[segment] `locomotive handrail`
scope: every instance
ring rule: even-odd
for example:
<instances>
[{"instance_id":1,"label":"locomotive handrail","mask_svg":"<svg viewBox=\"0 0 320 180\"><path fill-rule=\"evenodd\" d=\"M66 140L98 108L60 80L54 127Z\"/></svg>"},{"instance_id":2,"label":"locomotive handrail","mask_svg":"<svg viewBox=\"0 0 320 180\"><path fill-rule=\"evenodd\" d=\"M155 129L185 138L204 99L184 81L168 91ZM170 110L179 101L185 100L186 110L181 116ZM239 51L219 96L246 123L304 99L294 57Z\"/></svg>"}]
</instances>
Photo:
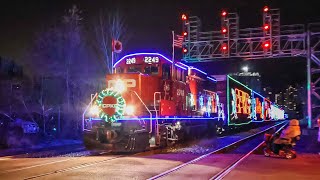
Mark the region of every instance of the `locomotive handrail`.
<instances>
[{"instance_id":1,"label":"locomotive handrail","mask_svg":"<svg viewBox=\"0 0 320 180\"><path fill-rule=\"evenodd\" d=\"M93 101L96 97L98 94L99 93L94 93L96 94L92 97L90 102L85 109L82 115L82 129L84 132L84 124L85 118L85 114L90 106L91 106Z\"/></svg>"},{"instance_id":2,"label":"locomotive handrail","mask_svg":"<svg viewBox=\"0 0 320 180\"><path fill-rule=\"evenodd\" d=\"M139 95L138 95L136 91L134 91L130 90L133 92L134 92L134 93L145 107L149 113L150 115L150 129L149 133L152 133L152 114L148 107L146 105L142 100Z\"/></svg>"},{"instance_id":3,"label":"locomotive handrail","mask_svg":"<svg viewBox=\"0 0 320 180\"><path fill-rule=\"evenodd\" d=\"M156 134L158 138L159 137L159 130L158 115L158 110L156 108L156 96L158 93L160 98L159 98L161 101L161 92L155 92L154 95L154 108L156 115ZM158 144L159 142L160 144L160 139L159 138L156 139L159 140ZM160 106L160 101L159 103L159 108Z\"/></svg>"},{"instance_id":4,"label":"locomotive handrail","mask_svg":"<svg viewBox=\"0 0 320 180\"><path fill-rule=\"evenodd\" d=\"M156 117L157 119L158 115L156 107L156 94L159 94L160 96L160 100L161 98L161 92L155 92L154 95L154 109L156 113Z\"/></svg>"}]
</instances>

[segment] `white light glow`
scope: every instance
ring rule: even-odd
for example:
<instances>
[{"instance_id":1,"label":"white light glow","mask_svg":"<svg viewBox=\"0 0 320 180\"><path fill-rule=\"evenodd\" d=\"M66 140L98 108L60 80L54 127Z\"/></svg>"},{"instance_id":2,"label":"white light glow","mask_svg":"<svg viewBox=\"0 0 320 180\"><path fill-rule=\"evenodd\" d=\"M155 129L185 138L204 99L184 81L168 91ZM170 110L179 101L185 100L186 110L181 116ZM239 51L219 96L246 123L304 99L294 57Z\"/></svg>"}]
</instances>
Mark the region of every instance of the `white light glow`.
<instances>
[{"instance_id":1,"label":"white light glow","mask_svg":"<svg viewBox=\"0 0 320 180\"><path fill-rule=\"evenodd\" d=\"M99 107L96 105L94 105L90 107L89 112L92 116L93 115L98 116L99 112Z\"/></svg>"},{"instance_id":2,"label":"white light glow","mask_svg":"<svg viewBox=\"0 0 320 180\"><path fill-rule=\"evenodd\" d=\"M244 66L243 68L242 66L242 70L245 72L248 72L249 69L248 66Z\"/></svg>"},{"instance_id":3,"label":"white light glow","mask_svg":"<svg viewBox=\"0 0 320 180\"><path fill-rule=\"evenodd\" d=\"M207 108L206 107L202 107L201 111L204 112L208 111L207 110Z\"/></svg>"},{"instance_id":4,"label":"white light glow","mask_svg":"<svg viewBox=\"0 0 320 180\"><path fill-rule=\"evenodd\" d=\"M128 105L127 107L126 105L125 112L127 115L133 115L134 113L134 107L130 105Z\"/></svg>"},{"instance_id":5,"label":"white light glow","mask_svg":"<svg viewBox=\"0 0 320 180\"><path fill-rule=\"evenodd\" d=\"M115 84L114 89L116 91L120 93L124 92L126 90L126 86L124 82L122 80L118 79Z\"/></svg>"}]
</instances>

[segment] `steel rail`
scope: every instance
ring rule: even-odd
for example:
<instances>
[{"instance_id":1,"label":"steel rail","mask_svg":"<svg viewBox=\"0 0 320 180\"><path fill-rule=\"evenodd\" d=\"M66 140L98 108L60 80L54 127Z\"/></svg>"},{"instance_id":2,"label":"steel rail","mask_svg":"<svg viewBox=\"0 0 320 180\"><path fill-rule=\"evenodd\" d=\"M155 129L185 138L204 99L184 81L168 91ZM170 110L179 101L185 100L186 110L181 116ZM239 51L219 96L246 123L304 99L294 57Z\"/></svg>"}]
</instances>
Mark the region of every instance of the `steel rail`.
<instances>
[{"instance_id":1,"label":"steel rail","mask_svg":"<svg viewBox=\"0 0 320 180\"><path fill-rule=\"evenodd\" d=\"M286 123L284 126L287 124L287 121L285 121L280 123L279 123L255 134L248 136L239 140L225 146L210 152L206 154L200 156L194 159L180 165L166 171L150 178L148 178L148 180L152 180L160 178L168 175L178 170L191 164L193 164L211 155L226 149L236 144L249 139L256 136L261 134L273 128L283 124Z\"/></svg>"},{"instance_id":2,"label":"steel rail","mask_svg":"<svg viewBox=\"0 0 320 180\"><path fill-rule=\"evenodd\" d=\"M262 141L262 142L240 158L221 171L211 178L209 179L212 180L220 180L224 178L226 176L234 169L244 160L248 157L257 149L264 144L264 141ZM287 125L287 123L285 124L276 131L276 133L280 131L282 129Z\"/></svg>"},{"instance_id":3,"label":"steel rail","mask_svg":"<svg viewBox=\"0 0 320 180\"><path fill-rule=\"evenodd\" d=\"M24 178L24 180L34 179L36 178L40 178L45 176L54 175L52 174L62 173L66 172L83 168L95 165L100 164L114 160L118 159L122 157L126 157L122 155L121 156L117 156L112 158L99 161L98 161L87 163L79 164L81 165L71 166L72 167L62 169L49 172L36 175Z\"/></svg>"}]
</instances>

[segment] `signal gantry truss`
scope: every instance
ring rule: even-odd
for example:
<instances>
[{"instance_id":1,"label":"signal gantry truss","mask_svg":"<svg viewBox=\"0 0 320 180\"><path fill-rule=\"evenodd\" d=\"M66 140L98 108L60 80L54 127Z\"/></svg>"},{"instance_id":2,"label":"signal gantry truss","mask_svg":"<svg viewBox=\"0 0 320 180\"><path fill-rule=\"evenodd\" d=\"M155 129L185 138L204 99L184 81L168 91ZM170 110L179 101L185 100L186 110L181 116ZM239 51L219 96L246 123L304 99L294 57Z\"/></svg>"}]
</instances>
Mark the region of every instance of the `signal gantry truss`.
<instances>
[{"instance_id":1,"label":"signal gantry truss","mask_svg":"<svg viewBox=\"0 0 320 180\"><path fill-rule=\"evenodd\" d=\"M262 27L239 29L239 17L237 13L229 13L222 10L221 17L221 31L201 31L201 22L199 18L195 16L191 16L187 18L183 19L183 32L184 37L183 46L183 60L189 63L196 62L203 62L214 61L233 58L252 59L280 58L285 57L307 57L307 67L308 77L307 81L308 101L308 127L310 128L317 124L316 121L320 116L320 23L283 25L280 24L280 9L270 9L267 6L263 8L263 22Z\"/></svg>"}]
</instances>

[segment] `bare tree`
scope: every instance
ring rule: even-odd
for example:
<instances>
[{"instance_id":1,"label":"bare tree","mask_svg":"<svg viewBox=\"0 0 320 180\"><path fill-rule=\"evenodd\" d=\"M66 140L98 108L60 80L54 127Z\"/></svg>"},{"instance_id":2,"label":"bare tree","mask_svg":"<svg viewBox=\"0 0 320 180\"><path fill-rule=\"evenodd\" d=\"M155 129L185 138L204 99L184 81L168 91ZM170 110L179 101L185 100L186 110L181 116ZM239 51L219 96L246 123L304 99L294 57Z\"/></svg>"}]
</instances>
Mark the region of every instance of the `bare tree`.
<instances>
[{"instance_id":1,"label":"bare tree","mask_svg":"<svg viewBox=\"0 0 320 180\"><path fill-rule=\"evenodd\" d=\"M85 38L81 15L81 11L75 6L74 6L66 12L62 19L50 26L46 25L42 32L37 34L33 45L25 59L28 64L32 76L37 77L35 81L39 85L37 96L37 105L40 104L41 112L43 115L51 108L61 109L63 114L68 116L68 120L62 123L68 123L67 127L72 127L76 125L75 121L79 120L78 116L82 110L83 103L90 99L90 93L94 93L99 85L104 85L105 81L103 79L105 71L104 72L100 62L93 57L95 52L92 52L92 48L88 48L88 42L90 38Z\"/></svg>"},{"instance_id":2,"label":"bare tree","mask_svg":"<svg viewBox=\"0 0 320 180\"><path fill-rule=\"evenodd\" d=\"M128 37L127 27L124 19L121 15L119 10L116 10L113 12L106 13L105 11L100 11L98 18L94 21L93 28L95 38L93 44L99 57L101 58L105 65L107 74L112 72L112 59L111 55L112 47L112 39L119 40L125 45L128 40L129 35ZM115 54L115 59L117 59L117 54Z\"/></svg>"},{"instance_id":3,"label":"bare tree","mask_svg":"<svg viewBox=\"0 0 320 180\"><path fill-rule=\"evenodd\" d=\"M67 14L63 17L63 25L64 23L65 27L64 39L66 44L65 45L65 66L66 72L65 76L66 80L67 106L67 112L71 111L70 110L70 102L71 96L70 91L71 93L70 86L70 69L72 64L76 63L77 62L73 62L74 58L80 43L80 22L81 20L80 15L81 11L74 5L71 9L69 9Z\"/></svg>"}]
</instances>

